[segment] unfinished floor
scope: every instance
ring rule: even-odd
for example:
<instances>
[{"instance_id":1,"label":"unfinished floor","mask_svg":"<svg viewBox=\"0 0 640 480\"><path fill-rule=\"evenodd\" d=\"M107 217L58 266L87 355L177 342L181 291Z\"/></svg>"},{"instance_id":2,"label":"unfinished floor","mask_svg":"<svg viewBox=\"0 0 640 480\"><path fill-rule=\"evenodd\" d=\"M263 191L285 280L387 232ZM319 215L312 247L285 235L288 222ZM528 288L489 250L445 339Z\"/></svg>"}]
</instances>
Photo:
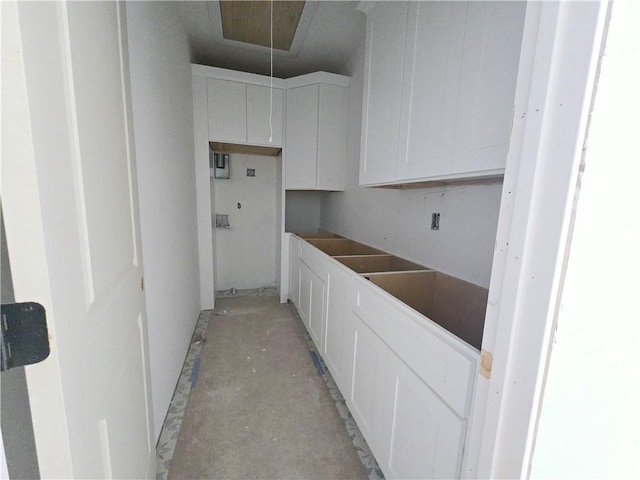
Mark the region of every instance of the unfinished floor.
<instances>
[{"instance_id":1,"label":"unfinished floor","mask_svg":"<svg viewBox=\"0 0 640 480\"><path fill-rule=\"evenodd\" d=\"M363 479L372 477L371 467L365 470L361 449L354 446L354 434L345 427L344 413L340 413L323 377L318 373L310 356L306 333L289 306L279 303L277 296L247 296L240 298L217 299L217 307L211 316L199 356L199 372L190 393L169 472L169 478L271 479L276 478L319 479Z\"/></svg>"}]
</instances>

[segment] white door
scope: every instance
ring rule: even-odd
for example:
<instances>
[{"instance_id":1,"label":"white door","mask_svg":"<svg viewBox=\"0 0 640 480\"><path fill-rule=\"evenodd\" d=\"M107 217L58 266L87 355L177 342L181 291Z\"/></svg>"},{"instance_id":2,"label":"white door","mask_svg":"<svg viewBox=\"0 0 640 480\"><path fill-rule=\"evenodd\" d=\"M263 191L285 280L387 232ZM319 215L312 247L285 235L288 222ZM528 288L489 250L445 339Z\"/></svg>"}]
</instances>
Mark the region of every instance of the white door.
<instances>
[{"instance_id":1,"label":"white door","mask_svg":"<svg viewBox=\"0 0 640 480\"><path fill-rule=\"evenodd\" d=\"M11 121L2 123L2 198L16 301L37 301L46 307L52 355L47 360L26 369L40 472L43 478L141 478L154 476L155 462L151 416L146 326L143 298L135 167L128 83L124 5L113 2L3 4L3 66L2 114Z\"/></svg>"}]
</instances>

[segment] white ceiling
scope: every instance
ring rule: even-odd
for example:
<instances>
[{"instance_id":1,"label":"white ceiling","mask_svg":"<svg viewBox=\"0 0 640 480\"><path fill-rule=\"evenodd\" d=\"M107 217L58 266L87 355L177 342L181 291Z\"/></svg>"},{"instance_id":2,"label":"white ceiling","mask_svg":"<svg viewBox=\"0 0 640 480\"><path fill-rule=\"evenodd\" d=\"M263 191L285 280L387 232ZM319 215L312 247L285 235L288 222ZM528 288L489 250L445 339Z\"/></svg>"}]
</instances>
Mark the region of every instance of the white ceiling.
<instances>
[{"instance_id":1,"label":"white ceiling","mask_svg":"<svg viewBox=\"0 0 640 480\"><path fill-rule=\"evenodd\" d=\"M364 41L365 31L365 14L354 9L358 2L352 1L308 1L302 16L307 15L308 28L303 38L293 40L300 43L294 54L274 52L274 77L285 78L318 71L346 74L345 66L354 50ZM177 7L189 37L191 50L192 62L207 65L267 75L270 69L270 51L261 47L236 46L221 38L221 27L219 23L219 5L217 1L188 1L177 3Z\"/></svg>"}]
</instances>

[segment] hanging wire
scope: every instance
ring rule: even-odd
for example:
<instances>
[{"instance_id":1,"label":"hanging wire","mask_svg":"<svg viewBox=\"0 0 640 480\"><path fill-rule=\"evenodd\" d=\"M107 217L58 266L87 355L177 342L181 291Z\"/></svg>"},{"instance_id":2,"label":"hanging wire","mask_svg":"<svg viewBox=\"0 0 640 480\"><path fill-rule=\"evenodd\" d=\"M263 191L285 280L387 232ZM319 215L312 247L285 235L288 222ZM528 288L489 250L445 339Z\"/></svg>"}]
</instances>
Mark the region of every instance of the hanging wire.
<instances>
[{"instance_id":1,"label":"hanging wire","mask_svg":"<svg viewBox=\"0 0 640 480\"><path fill-rule=\"evenodd\" d=\"M270 105L269 124L270 132L269 143L272 143L273 139L272 112L273 114L273 0L271 0L270 3Z\"/></svg>"}]
</instances>

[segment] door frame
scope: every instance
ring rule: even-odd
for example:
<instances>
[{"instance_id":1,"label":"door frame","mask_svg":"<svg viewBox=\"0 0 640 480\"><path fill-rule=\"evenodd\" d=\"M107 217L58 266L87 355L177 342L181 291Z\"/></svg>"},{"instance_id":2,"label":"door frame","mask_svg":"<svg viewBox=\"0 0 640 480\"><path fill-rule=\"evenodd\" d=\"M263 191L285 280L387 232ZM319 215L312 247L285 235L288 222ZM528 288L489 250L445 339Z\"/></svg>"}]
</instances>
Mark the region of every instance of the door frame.
<instances>
[{"instance_id":1,"label":"door frame","mask_svg":"<svg viewBox=\"0 0 640 480\"><path fill-rule=\"evenodd\" d=\"M515 97L511 138L505 173L489 293L481 361L489 370L489 378L478 375L469 432L467 455L462 474L466 478L522 478L527 476L532 454L547 367L570 235L570 226L587 127L610 4L604 0L587 2L527 2L520 63Z\"/></svg>"}]
</instances>

